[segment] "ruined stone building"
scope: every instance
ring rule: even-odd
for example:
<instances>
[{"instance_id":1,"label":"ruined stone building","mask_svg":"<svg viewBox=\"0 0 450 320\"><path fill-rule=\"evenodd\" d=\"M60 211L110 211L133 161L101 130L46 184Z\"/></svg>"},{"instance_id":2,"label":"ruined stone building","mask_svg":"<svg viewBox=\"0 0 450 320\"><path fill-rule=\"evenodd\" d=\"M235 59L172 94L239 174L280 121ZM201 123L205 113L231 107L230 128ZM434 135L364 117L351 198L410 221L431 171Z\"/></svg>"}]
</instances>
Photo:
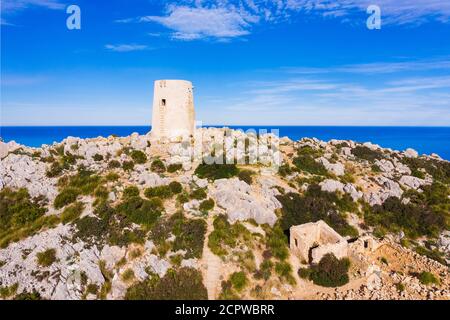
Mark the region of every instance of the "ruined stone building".
<instances>
[{"instance_id":1,"label":"ruined stone building","mask_svg":"<svg viewBox=\"0 0 450 320\"><path fill-rule=\"evenodd\" d=\"M172 140L192 136L195 129L195 117L193 95L193 87L191 82L183 80L159 80L154 82L154 94L152 118L152 124L151 137L155 140Z\"/></svg>"},{"instance_id":2,"label":"ruined stone building","mask_svg":"<svg viewBox=\"0 0 450 320\"><path fill-rule=\"evenodd\" d=\"M346 239L341 236L323 221L321 219L320 221L308 223L296 226L292 226L290 229L290 250L303 261L309 263L318 263L322 257L328 253L333 253L338 259L348 256L348 243Z\"/></svg>"}]
</instances>

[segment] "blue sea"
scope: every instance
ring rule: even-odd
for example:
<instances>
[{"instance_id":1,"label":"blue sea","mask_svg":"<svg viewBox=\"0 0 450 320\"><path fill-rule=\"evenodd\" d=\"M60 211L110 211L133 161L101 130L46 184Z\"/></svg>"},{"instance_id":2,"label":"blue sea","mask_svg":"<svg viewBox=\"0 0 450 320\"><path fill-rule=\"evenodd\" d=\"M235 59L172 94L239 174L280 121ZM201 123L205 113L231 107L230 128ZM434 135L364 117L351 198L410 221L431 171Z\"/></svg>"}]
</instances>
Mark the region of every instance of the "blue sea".
<instances>
[{"instance_id":1,"label":"blue sea","mask_svg":"<svg viewBox=\"0 0 450 320\"><path fill-rule=\"evenodd\" d=\"M287 136L293 140L297 140L303 137L315 137L322 140L341 139L375 143L387 148L398 150L404 150L408 148L413 148L421 154L427 154L436 153L445 159L450 160L450 127L375 127L313 126L227 126L234 129L241 129L245 131L249 129L268 129L279 129L279 136ZM24 145L35 147L60 141L69 136L84 138L89 138L114 134L120 136L126 136L134 132L145 134L152 128L148 126L66 126L62 127L0 127L0 137L6 142L13 140Z\"/></svg>"}]
</instances>

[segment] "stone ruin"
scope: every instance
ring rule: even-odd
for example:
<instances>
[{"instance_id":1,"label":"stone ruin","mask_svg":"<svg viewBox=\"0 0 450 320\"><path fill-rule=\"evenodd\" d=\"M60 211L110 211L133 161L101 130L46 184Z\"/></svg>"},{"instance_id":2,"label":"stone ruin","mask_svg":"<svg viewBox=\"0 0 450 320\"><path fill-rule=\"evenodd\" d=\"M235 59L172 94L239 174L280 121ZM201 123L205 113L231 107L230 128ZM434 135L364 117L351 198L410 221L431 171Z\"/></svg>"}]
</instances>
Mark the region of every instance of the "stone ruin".
<instances>
[{"instance_id":1,"label":"stone ruin","mask_svg":"<svg viewBox=\"0 0 450 320\"><path fill-rule=\"evenodd\" d=\"M369 235L362 236L357 238L349 239L343 237L323 221L318 221L290 227L290 251L304 262L311 264L315 264L319 262L325 254L332 253L339 259L351 256L359 260L366 254L374 251L379 247L379 243Z\"/></svg>"},{"instance_id":2,"label":"stone ruin","mask_svg":"<svg viewBox=\"0 0 450 320\"><path fill-rule=\"evenodd\" d=\"M348 256L348 243L346 239L341 236L323 221L321 219L320 221L308 223L296 226L292 226L290 229L290 248L293 253L303 261L314 264L319 262L323 256L329 253L333 253L338 259Z\"/></svg>"}]
</instances>

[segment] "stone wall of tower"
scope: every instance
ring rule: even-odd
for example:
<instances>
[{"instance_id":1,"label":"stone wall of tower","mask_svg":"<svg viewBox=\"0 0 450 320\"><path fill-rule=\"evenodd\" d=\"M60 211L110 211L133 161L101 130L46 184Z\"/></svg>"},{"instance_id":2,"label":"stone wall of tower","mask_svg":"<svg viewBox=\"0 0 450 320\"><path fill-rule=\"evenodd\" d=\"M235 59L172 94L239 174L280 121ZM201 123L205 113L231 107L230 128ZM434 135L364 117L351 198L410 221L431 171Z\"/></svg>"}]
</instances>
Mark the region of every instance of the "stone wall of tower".
<instances>
[{"instance_id":1,"label":"stone wall of tower","mask_svg":"<svg viewBox=\"0 0 450 320\"><path fill-rule=\"evenodd\" d=\"M152 126L151 135L153 139L163 140L166 139L177 139L181 137L187 137L194 134L195 126L195 116L193 96L193 87L191 82L182 80L159 80L154 82L154 93L152 119Z\"/></svg>"}]
</instances>

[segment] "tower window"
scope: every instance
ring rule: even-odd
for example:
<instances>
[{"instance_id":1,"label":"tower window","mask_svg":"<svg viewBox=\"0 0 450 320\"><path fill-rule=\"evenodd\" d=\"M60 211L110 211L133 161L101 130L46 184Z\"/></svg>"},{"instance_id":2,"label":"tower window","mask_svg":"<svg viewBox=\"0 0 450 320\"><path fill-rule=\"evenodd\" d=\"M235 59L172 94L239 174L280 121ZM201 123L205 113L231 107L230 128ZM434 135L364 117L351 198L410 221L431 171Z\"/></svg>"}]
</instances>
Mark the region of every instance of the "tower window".
<instances>
[{"instance_id":1,"label":"tower window","mask_svg":"<svg viewBox=\"0 0 450 320\"><path fill-rule=\"evenodd\" d=\"M161 101L161 105L164 106L166 106L166 99L162 99Z\"/></svg>"}]
</instances>

